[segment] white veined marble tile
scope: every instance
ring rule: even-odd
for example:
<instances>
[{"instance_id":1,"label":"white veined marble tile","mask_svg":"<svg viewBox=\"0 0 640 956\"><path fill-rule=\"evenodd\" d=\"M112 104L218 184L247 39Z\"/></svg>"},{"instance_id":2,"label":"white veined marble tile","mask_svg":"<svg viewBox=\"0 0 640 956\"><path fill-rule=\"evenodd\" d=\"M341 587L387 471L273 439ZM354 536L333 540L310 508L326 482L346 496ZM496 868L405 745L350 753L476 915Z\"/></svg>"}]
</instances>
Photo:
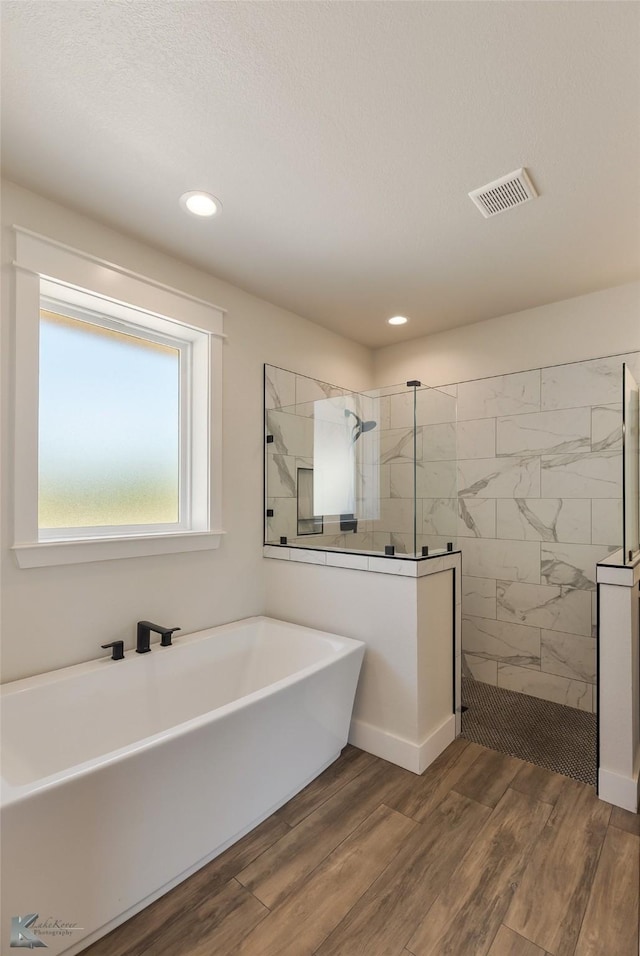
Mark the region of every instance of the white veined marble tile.
<instances>
[{"instance_id":1,"label":"white veined marble tile","mask_svg":"<svg viewBox=\"0 0 640 956\"><path fill-rule=\"evenodd\" d=\"M267 541L278 544L281 536L292 538L297 535L297 498L278 498L268 497L267 502L267 509L274 510L274 515L266 518L266 529Z\"/></svg>"},{"instance_id":2,"label":"white veined marble tile","mask_svg":"<svg viewBox=\"0 0 640 956\"><path fill-rule=\"evenodd\" d=\"M622 547L622 516L623 512L621 499L591 499L592 518L591 523L592 531L591 544L603 545L614 547Z\"/></svg>"},{"instance_id":3,"label":"white veined marble tile","mask_svg":"<svg viewBox=\"0 0 640 956\"><path fill-rule=\"evenodd\" d=\"M314 424L312 419L282 411L270 410L267 413L267 433L272 435L275 440L267 445L267 453L310 458L313 454L314 436Z\"/></svg>"},{"instance_id":4,"label":"white veined marble tile","mask_svg":"<svg viewBox=\"0 0 640 956\"><path fill-rule=\"evenodd\" d=\"M591 591L592 601L592 637L597 637L597 591Z\"/></svg>"},{"instance_id":5,"label":"white veined marble tile","mask_svg":"<svg viewBox=\"0 0 640 956\"><path fill-rule=\"evenodd\" d=\"M467 498L459 497L458 502L458 511L457 534L461 537L483 537L496 538L496 498Z\"/></svg>"},{"instance_id":6,"label":"white veined marble tile","mask_svg":"<svg viewBox=\"0 0 640 956\"><path fill-rule=\"evenodd\" d=\"M387 498L391 496L390 487L390 464L380 464L378 467L378 480L379 498Z\"/></svg>"},{"instance_id":7,"label":"white veined marble tile","mask_svg":"<svg viewBox=\"0 0 640 956\"><path fill-rule=\"evenodd\" d=\"M541 577L544 583L586 590L591 590L595 588L596 563L602 560L614 549L606 546L544 543L541 546Z\"/></svg>"},{"instance_id":8,"label":"white veined marble tile","mask_svg":"<svg viewBox=\"0 0 640 956\"><path fill-rule=\"evenodd\" d=\"M414 525L414 501L411 497L380 499L380 519L371 521L372 530L377 533L382 532L411 533Z\"/></svg>"},{"instance_id":9,"label":"white veined marble tile","mask_svg":"<svg viewBox=\"0 0 640 956\"><path fill-rule=\"evenodd\" d=\"M591 450L595 452L610 449L618 449L622 447L622 404L615 404L606 406L596 406L592 408L591 435Z\"/></svg>"},{"instance_id":10,"label":"white veined marble tile","mask_svg":"<svg viewBox=\"0 0 640 956\"><path fill-rule=\"evenodd\" d=\"M417 495L422 498L446 498L455 497L457 493L456 480L457 476L455 459L451 461L442 461L420 462L416 470L417 486Z\"/></svg>"},{"instance_id":11,"label":"white veined marble tile","mask_svg":"<svg viewBox=\"0 0 640 956\"><path fill-rule=\"evenodd\" d=\"M296 415L302 416L308 418L315 418L316 402L308 402L306 403L300 403L293 406ZM290 411L290 408L287 408L286 411Z\"/></svg>"},{"instance_id":12,"label":"white veined marble tile","mask_svg":"<svg viewBox=\"0 0 640 956\"><path fill-rule=\"evenodd\" d=\"M373 571L407 577L417 577L416 569L413 562L398 560L392 558L374 557L369 557L368 561L369 565L369 571Z\"/></svg>"},{"instance_id":13,"label":"white veined marble tile","mask_svg":"<svg viewBox=\"0 0 640 956\"><path fill-rule=\"evenodd\" d=\"M456 423L456 398L443 390L435 389L421 389L416 392L416 425L421 426L439 423Z\"/></svg>"},{"instance_id":14,"label":"white veined marble tile","mask_svg":"<svg viewBox=\"0 0 640 956\"><path fill-rule=\"evenodd\" d=\"M302 404L312 402L320 401L327 398L339 397L352 394L348 390L325 383L315 379L300 375L296 375L296 395L295 400L296 404Z\"/></svg>"},{"instance_id":15,"label":"white veined marble tile","mask_svg":"<svg viewBox=\"0 0 640 956\"><path fill-rule=\"evenodd\" d=\"M296 478L297 474L295 457L276 454L268 456L267 463L267 493L269 497L296 497L297 493Z\"/></svg>"},{"instance_id":16,"label":"white veined marble tile","mask_svg":"<svg viewBox=\"0 0 640 956\"><path fill-rule=\"evenodd\" d=\"M380 462L384 464L389 463L407 462L414 463L414 435L412 427L386 430L380 433L380 443L379 448ZM415 457L419 460L422 456L423 441L421 431L417 431L415 438Z\"/></svg>"},{"instance_id":17,"label":"white veined marble tile","mask_svg":"<svg viewBox=\"0 0 640 956\"><path fill-rule=\"evenodd\" d=\"M497 685L497 662L477 657L470 654L463 654L462 658L463 676L495 686Z\"/></svg>"},{"instance_id":18,"label":"white veined marble tile","mask_svg":"<svg viewBox=\"0 0 640 956\"><path fill-rule=\"evenodd\" d=\"M534 370L461 383L458 385L457 416L459 421L470 419L486 418L540 411L540 370Z\"/></svg>"},{"instance_id":19,"label":"white veined marble tile","mask_svg":"<svg viewBox=\"0 0 640 956\"><path fill-rule=\"evenodd\" d=\"M484 538L465 538L460 540L463 572L468 575L502 580L519 581L540 584L540 543L524 541L506 541Z\"/></svg>"},{"instance_id":20,"label":"white veined marble tile","mask_svg":"<svg viewBox=\"0 0 640 956\"><path fill-rule=\"evenodd\" d=\"M496 454L496 421L493 417L483 419L459 421L457 425L457 458L462 459L494 458Z\"/></svg>"},{"instance_id":21,"label":"white veined marble tile","mask_svg":"<svg viewBox=\"0 0 640 956\"><path fill-rule=\"evenodd\" d=\"M563 454L580 451L591 451L591 408L583 407L569 410L558 410L496 418L496 455L521 455Z\"/></svg>"},{"instance_id":22,"label":"white veined marble tile","mask_svg":"<svg viewBox=\"0 0 640 956\"><path fill-rule=\"evenodd\" d=\"M417 550L419 555L425 544L429 549L429 554L447 553L447 544L452 543L455 549L457 548L456 539L451 537L451 535L424 534L418 536L418 543Z\"/></svg>"},{"instance_id":23,"label":"white veined marble tile","mask_svg":"<svg viewBox=\"0 0 640 956\"><path fill-rule=\"evenodd\" d=\"M364 464L356 466L356 514L362 518L376 518L379 514L379 498L384 497L390 497L389 472L389 465Z\"/></svg>"},{"instance_id":24,"label":"white veined marble tile","mask_svg":"<svg viewBox=\"0 0 640 956\"><path fill-rule=\"evenodd\" d=\"M571 454L560 456L541 457L541 497L582 498L621 498L621 452L614 450L587 454Z\"/></svg>"},{"instance_id":25,"label":"white veined marble tile","mask_svg":"<svg viewBox=\"0 0 640 956\"><path fill-rule=\"evenodd\" d=\"M415 420L413 389L407 388L406 392L398 392L388 396L389 410L389 425L391 429L404 428L413 428Z\"/></svg>"},{"instance_id":26,"label":"white veined marble tile","mask_svg":"<svg viewBox=\"0 0 640 956\"><path fill-rule=\"evenodd\" d=\"M523 667L516 667L508 665L498 664L498 686L511 690L591 712L592 707L592 689L589 683L569 679Z\"/></svg>"},{"instance_id":27,"label":"white veined marble tile","mask_svg":"<svg viewBox=\"0 0 640 956\"><path fill-rule=\"evenodd\" d=\"M422 523L419 530L422 535L439 535L455 537L457 525L457 498L428 498L422 500Z\"/></svg>"},{"instance_id":28,"label":"white veined marble tile","mask_svg":"<svg viewBox=\"0 0 640 956\"><path fill-rule=\"evenodd\" d=\"M285 560L290 560L290 549L285 547L277 547L266 545L263 548L263 557Z\"/></svg>"},{"instance_id":29,"label":"white veined marble tile","mask_svg":"<svg viewBox=\"0 0 640 956\"><path fill-rule=\"evenodd\" d=\"M265 368L265 408L270 409L294 405L295 401L295 374L289 371L272 366L267 365Z\"/></svg>"},{"instance_id":30,"label":"white veined marble tile","mask_svg":"<svg viewBox=\"0 0 640 956\"><path fill-rule=\"evenodd\" d=\"M321 550L306 550L303 548L290 548L290 560L297 562L320 565L326 565L326 552Z\"/></svg>"},{"instance_id":31,"label":"white veined marble tile","mask_svg":"<svg viewBox=\"0 0 640 956\"><path fill-rule=\"evenodd\" d=\"M395 554L401 554L412 555L415 553L414 538L413 532L392 532L390 534L390 543L395 549Z\"/></svg>"},{"instance_id":32,"label":"white veined marble tile","mask_svg":"<svg viewBox=\"0 0 640 956\"><path fill-rule=\"evenodd\" d=\"M376 545L375 540L375 534L368 530L361 532L343 534L340 541L336 546L350 550L365 551L372 551L379 550Z\"/></svg>"},{"instance_id":33,"label":"white veined marble tile","mask_svg":"<svg viewBox=\"0 0 640 956\"><path fill-rule=\"evenodd\" d=\"M570 633L565 633L542 629L541 634L541 671L591 683L595 683L596 677L596 641L590 636L586 637Z\"/></svg>"},{"instance_id":34,"label":"white veined marble tile","mask_svg":"<svg viewBox=\"0 0 640 956\"><path fill-rule=\"evenodd\" d=\"M392 498L413 498L414 494L421 498L451 498L456 496L456 476L455 461L437 461L433 462L417 462L414 475L414 463L396 463L392 462L389 466L390 472L390 489Z\"/></svg>"},{"instance_id":35,"label":"white veined marble tile","mask_svg":"<svg viewBox=\"0 0 640 956\"><path fill-rule=\"evenodd\" d=\"M505 539L577 543L591 544L591 503L589 499L553 498L502 498L497 500L497 537Z\"/></svg>"},{"instance_id":36,"label":"white veined marble tile","mask_svg":"<svg viewBox=\"0 0 640 956\"><path fill-rule=\"evenodd\" d=\"M439 535L419 534L417 537L417 550L419 554L423 546L429 547L431 554L442 551L446 552L448 543L452 543L456 548L456 540L454 536L450 535Z\"/></svg>"},{"instance_id":37,"label":"white veined marble tile","mask_svg":"<svg viewBox=\"0 0 640 956\"><path fill-rule=\"evenodd\" d=\"M420 430L422 437L422 456L423 461L444 460L454 460L456 456L456 427L454 423L447 422L438 424L421 426Z\"/></svg>"},{"instance_id":38,"label":"white veined marble tile","mask_svg":"<svg viewBox=\"0 0 640 956\"><path fill-rule=\"evenodd\" d=\"M621 401L623 356L619 357L602 358L542 369L542 382L541 395L542 409L554 409L575 407L587 405L606 405Z\"/></svg>"},{"instance_id":39,"label":"white veined marble tile","mask_svg":"<svg viewBox=\"0 0 640 956\"><path fill-rule=\"evenodd\" d=\"M462 623L462 642L463 652L480 658L518 665L540 667L540 629L495 620L476 618L463 614Z\"/></svg>"},{"instance_id":40,"label":"white veined marble tile","mask_svg":"<svg viewBox=\"0 0 640 956\"><path fill-rule=\"evenodd\" d=\"M589 591L549 585L538 585L505 581L497 581L497 619L562 632L566 632L587 637L591 640L591 599Z\"/></svg>"},{"instance_id":41,"label":"white veined marble tile","mask_svg":"<svg viewBox=\"0 0 640 956\"><path fill-rule=\"evenodd\" d=\"M390 400L388 396L382 396L376 399L377 418L380 431L391 429L390 410Z\"/></svg>"},{"instance_id":42,"label":"white veined marble tile","mask_svg":"<svg viewBox=\"0 0 640 956\"><path fill-rule=\"evenodd\" d=\"M327 552L326 557L326 563L328 566L351 569L362 570L368 570L368 557L364 555Z\"/></svg>"},{"instance_id":43,"label":"white veined marble tile","mask_svg":"<svg viewBox=\"0 0 640 956\"><path fill-rule=\"evenodd\" d=\"M404 462L392 462L388 465L390 480L390 497L397 499L411 499L417 494L417 468L414 468L414 463Z\"/></svg>"},{"instance_id":44,"label":"white veined marble tile","mask_svg":"<svg viewBox=\"0 0 640 956\"><path fill-rule=\"evenodd\" d=\"M377 531L375 528L376 522L374 522L374 529L372 533L372 546L371 550L375 552L384 552L385 546L391 543L391 532Z\"/></svg>"},{"instance_id":45,"label":"white veined marble tile","mask_svg":"<svg viewBox=\"0 0 640 956\"><path fill-rule=\"evenodd\" d=\"M467 615L492 619L496 619L497 613L496 589L497 583L495 579L468 576L463 574L461 584L463 613Z\"/></svg>"},{"instance_id":46,"label":"white veined marble tile","mask_svg":"<svg viewBox=\"0 0 640 956\"><path fill-rule=\"evenodd\" d=\"M488 498L540 496L540 458L531 458L509 457L458 461L458 494L462 497L474 496Z\"/></svg>"}]
</instances>

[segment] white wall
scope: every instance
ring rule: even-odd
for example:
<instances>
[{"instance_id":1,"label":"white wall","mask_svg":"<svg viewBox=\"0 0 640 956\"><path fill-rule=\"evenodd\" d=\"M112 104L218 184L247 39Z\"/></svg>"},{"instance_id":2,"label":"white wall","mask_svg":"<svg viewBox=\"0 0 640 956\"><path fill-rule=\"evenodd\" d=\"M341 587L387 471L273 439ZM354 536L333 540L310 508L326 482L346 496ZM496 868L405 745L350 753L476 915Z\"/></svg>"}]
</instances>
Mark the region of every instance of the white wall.
<instances>
[{"instance_id":1,"label":"white wall","mask_svg":"<svg viewBox=\"0 0 640 956\"><path fill-rule=\"evenodd\" d=\"M261 553L263 518L262 491L262 363L272 363L357 390L371 386L372 356L367 349L74 212L7 182L2 185L2 557L2 680L10 680L101 656L100 643L121 638L131 648L137 619L150 619L188 631L264 612L263 563ZM12 403L13 245L12 224L17 224L210 301L228 311L225 324L224 379L224 524L227 534L219 550L19 571L10 548L12 541L11 407Z\"/></svg>"},{"instance_id":2,"label":"white wall","mask_svg":"<svg viewBox=\"0 0 640 956\"><path fill-rule=\"evenodd\" d=\"M427 385L436 386L632 351L640 349L640 281L612 288L485 321L377 350L374 354L375 385L387 385L417 378Z\"/></svg>"},{"instance_id":3,"label":"white wall","mask_svg":"<svg viewBox=\"0 0 640 956\"><path fill-rule=\"evenodd\" d=\"M264 611L263 570L260 545L262 540L262 362L275 364L356 390L417 377L430 384L443 384L640 348L640 283L634 283L380 350L372 356L370 351L135 240L14 185L4 183L2 210L2 539L2 679L9 680L95 657L104 641L122 638L131 646L135 621L143 617L181 626L186 631ZM224 446L225 524L228 534L218 552L205 552L18 571L11 551L11 430L13 286L13 222L210 301L226 310Z\"/></svg>"}]
</instances>

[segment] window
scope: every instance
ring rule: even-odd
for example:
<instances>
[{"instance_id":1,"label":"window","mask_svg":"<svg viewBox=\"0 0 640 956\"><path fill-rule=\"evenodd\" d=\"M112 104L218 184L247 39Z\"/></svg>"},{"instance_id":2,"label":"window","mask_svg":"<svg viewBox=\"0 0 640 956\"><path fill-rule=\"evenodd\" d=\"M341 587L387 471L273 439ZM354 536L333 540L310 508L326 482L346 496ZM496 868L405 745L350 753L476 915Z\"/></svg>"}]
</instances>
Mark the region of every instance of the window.
<instances>
[{"instance_id":1,"label":"window","mask_svg":"<svg viewBox=\"0 0 640 956\"><path fill-rule=\"evenodd\" d=\"M220 405L221 313L213 307L22 230L17 230L16 321L16 555L22 567L216 547L220 538Z\"/></svg>"}]
</instances>

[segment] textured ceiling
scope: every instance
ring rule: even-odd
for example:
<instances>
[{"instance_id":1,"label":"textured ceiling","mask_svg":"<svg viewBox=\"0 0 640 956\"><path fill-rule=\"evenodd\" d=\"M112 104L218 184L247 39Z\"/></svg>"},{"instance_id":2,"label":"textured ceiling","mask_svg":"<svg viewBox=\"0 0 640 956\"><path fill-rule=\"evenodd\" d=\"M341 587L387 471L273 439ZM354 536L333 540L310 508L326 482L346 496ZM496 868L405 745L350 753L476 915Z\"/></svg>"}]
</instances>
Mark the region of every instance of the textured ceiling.
<instances>
[{"instance_id":1,"label":"textured ceiling","mask_svg":"<svg viewBox=\"0 0 640 956\"><path fill-rule=\"evenodd\" d=\"M71 206L362 343L375 347L629 281L640 275L640 4L633 2L206 2L41 2L4 0L2 82L3 166L6 177ZM485 221L466 193L522 165L527 167L542 198ZM221 218L204 222L184 215L177 202L184 190L211 190L225 204ZM408 326L392 329L383 320L399 312L412 318Z\"/></svg>"}]
</instances>

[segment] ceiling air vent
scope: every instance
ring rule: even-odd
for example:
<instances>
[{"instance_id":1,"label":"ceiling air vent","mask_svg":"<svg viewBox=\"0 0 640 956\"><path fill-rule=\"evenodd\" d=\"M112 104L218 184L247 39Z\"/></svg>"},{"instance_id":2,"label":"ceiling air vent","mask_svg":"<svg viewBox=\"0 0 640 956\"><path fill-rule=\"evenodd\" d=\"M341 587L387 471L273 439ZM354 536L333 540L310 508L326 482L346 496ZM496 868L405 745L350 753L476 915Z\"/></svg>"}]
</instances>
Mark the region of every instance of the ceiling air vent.
<instances>
[{"instance_id":1,"label":"ceiling air vent","mask_svg":"<svg viewBox=\"0 0 640 956\"><path fill-rule=\"evenodd\" d=\"M478 189L469 192L469 196L485 218L489 218L537 197L537 193L527 174L526 169L520 168Z\"/></svg>"}]
</instances>

